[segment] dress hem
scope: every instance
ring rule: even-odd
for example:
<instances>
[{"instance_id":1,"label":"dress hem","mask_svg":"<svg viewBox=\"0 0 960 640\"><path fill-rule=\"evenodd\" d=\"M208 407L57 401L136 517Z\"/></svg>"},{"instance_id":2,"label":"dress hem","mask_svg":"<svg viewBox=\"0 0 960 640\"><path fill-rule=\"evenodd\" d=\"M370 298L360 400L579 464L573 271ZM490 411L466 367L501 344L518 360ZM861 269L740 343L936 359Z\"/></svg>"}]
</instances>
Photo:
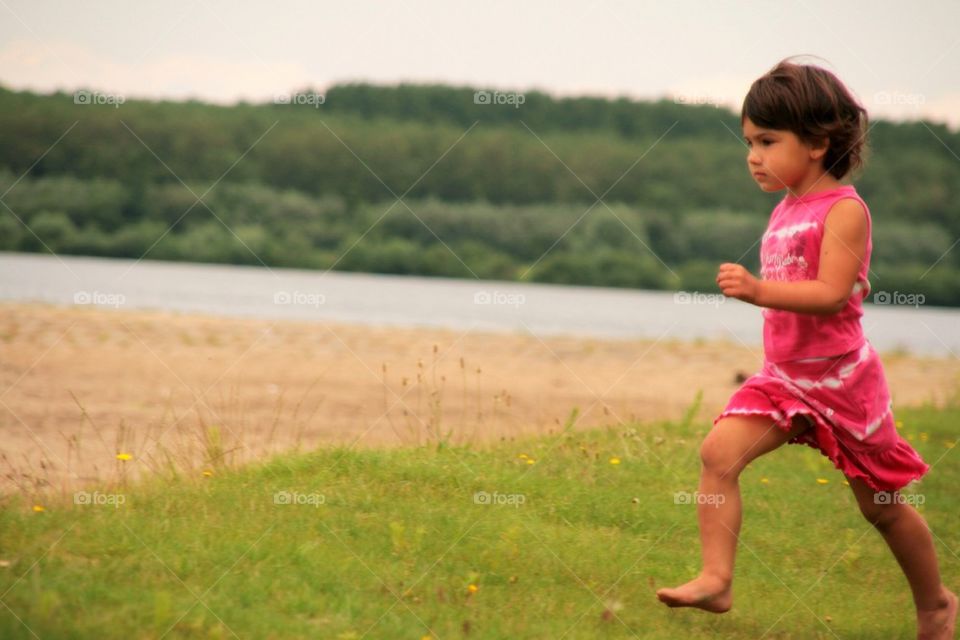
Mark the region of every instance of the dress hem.
<instances>
[{"instance_id":1,"label":"dress hem","mask_svg":"<svg viewBox=\"0 0 960 640\"><path fill-rule=\"evenodd\" d=\"M774 424L783 431L788 432L792 427L793 418L797 415L804 415L811 423L810 427L814 431L807 430L789 440L787 444L804 444L818 451L830 460L836 469L848 477L861 478L875 491L890 492L899 490L924 476L931 467L925 462L923 470L916 473L900 486L882 487L874 478L851 462L843 453L839 442L829 426L817 412L801 408L785 413L781 411L766 409L725 409L713 421L714 425L725 417L739 415L757 415L769 417L774 420ZM893 447L887 451L894 451L897 447Z\"/></svg>"}]
</instances>

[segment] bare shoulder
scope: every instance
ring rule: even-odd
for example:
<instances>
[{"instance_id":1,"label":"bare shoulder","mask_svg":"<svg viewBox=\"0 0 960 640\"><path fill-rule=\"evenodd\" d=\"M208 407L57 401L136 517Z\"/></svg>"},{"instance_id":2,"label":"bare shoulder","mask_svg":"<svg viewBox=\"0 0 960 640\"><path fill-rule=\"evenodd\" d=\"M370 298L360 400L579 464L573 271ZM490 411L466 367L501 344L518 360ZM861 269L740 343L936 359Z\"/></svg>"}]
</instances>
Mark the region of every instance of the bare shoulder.
<instances>
[{"instance_id":1,"label":"bare shoulder","mask_svg":"<svg viewBox=\"0 0 960 640\"><path fill-rule=\"evenodd\" d=\"M838 232L842 231L846 234L855 235L865 234L867 227L866 211L859 201L853 198L843 198L833 204L825 217L825 225L833 230Z\"/></svg>"},{"instance_id":2,"label":"bare shoulder","mask_svg":"<svg viewBox=\"0 0 960 640\"><path fill-rule=\"evenodd\" d=\"M824 234L821 255L821 260L828 260L834 256L839 256L843 260L850 260L849 269L856 269L866 252L866 247L868 243L868 225L865 209L856 199L845 198L833 204L827 214L824 224Z\"/></svg>"}]
</instances>

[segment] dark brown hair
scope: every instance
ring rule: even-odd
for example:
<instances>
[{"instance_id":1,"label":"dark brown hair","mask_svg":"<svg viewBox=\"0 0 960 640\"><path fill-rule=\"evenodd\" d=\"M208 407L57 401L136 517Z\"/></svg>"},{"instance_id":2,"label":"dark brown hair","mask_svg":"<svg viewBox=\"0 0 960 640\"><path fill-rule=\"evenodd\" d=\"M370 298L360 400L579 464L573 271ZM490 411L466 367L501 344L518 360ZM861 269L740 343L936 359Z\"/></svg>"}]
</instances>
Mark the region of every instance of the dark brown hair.
<instances>
[{"instance_id":1,"label":"dark brown hair","mask_svg":"<svg viewBox=\"0 0 960 640\"><path fill-rule=\"evenodd\" d=\"M751 85L742 105L741 124L747 117L759 127L792 131L804 142L812 145L827 139L828 149L822 160L825 170L837 179L862 166L868 118L866 110L834 74L818 66L794 63L785 58Z\"/></svg>"}]
</instances>

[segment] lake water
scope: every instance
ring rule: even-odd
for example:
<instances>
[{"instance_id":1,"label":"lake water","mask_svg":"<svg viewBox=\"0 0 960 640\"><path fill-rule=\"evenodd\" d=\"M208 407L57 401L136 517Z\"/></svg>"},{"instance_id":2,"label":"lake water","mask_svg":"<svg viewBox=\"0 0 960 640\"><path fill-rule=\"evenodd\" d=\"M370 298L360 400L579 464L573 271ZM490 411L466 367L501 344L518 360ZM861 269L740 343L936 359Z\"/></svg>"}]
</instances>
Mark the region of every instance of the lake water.
<instances>
[{"instance_id":1,"label":"lake water","mask_svg":"<svg viewBox=\"0 0 960 640\"><path fill-rule=\"evenodd\" d=\"M45 302L61 305L86 305L122 309L152 309L232 316L344 322L365 324L532 333L538 335L579 335L604 338L724 338L760 348L762 320L759 308L710 292L668 292L479 280L313 271L292 269L0 252L0 300ZM960 310L901 304L867 304L862 322L867 336L879 350L901 349L918 354L954 358L960 354Z\"/></svg>"}]
</instances>

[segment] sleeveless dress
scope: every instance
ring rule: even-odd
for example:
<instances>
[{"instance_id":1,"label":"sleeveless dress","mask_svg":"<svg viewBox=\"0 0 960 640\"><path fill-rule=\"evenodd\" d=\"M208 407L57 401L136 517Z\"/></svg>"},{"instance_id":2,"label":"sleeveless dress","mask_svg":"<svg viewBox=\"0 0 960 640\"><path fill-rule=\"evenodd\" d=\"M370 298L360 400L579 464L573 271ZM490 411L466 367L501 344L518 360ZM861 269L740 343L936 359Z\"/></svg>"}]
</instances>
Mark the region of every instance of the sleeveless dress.
<instances>
[{"instance_id":1,"label":"sleeveless dress","mask_svg":"<svg viewBox=\"0 0 960 640\"><path fill-rule=\"evenodd\" d=\"M923 476L930 468L896 429L886 377L878 355L861 330L862 303L870 291L868 276L872 248L870 211L851 184L802 196L787 195L775 206L760 246L761 279L784 281L811 280L817 277L825 219L832 206L841 199L852 198L863 206L867 219L867 250L852 293L842 311L827 316L763 308L764 361L761 370L747 379L729 400L724 410L714 419L714 425L725 417L736 415L760 415L770 417L776 426L789 432L795 416L802 415L812 427L788 441L792 444L805 444L819 450L844 474L862 479L876 491L894 491Z\"/></svg>"}]
</instances>

